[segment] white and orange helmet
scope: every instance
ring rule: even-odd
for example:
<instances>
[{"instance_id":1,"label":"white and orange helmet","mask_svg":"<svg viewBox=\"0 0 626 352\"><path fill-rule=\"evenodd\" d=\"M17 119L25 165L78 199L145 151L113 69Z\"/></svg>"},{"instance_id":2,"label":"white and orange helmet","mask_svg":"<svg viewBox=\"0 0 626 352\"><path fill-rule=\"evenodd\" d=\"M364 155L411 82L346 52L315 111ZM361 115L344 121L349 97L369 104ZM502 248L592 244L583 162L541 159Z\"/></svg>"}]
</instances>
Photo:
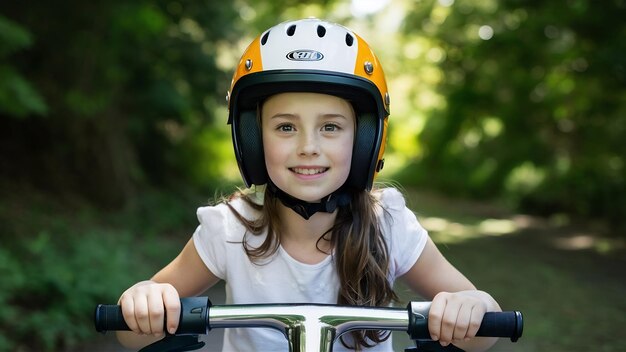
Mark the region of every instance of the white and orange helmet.
<instances>
[{"instance_id":1,"label":"white and orange helmet","mask_svg":"<svg viewBox=\"0 0 626 352\"><path fill-rule=\"evenodd\" d=\"M311 18L281 23L265 31L249 45L240 60L228 93L229 123L232 128L232 136L237 161L246 186L267 184L268 178L264 158L261 134L257 116L260 103L271 95L287 92L313 92L339 96L351 102L356 114L357 123L350 174L346 185L354 189L371 189L374 177L383 166L383 160L389 111L389 96L383 70L378 60L366 42L352 31L340 25L317 19Z\"/></svg>"}]
</instances>

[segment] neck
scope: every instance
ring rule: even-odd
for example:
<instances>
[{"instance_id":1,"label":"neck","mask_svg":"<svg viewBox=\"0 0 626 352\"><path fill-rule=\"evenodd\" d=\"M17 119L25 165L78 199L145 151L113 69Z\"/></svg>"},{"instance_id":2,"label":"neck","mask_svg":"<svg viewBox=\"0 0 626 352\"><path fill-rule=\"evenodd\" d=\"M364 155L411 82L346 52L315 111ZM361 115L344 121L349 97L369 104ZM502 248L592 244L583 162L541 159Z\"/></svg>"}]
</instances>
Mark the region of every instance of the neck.
<instances>
[{"instance_id":1,"label":"neck","mask_svg":"<svg viewBox=\"0 0 626 352\"><path fill-rule=\"evenodd\" d=\"M282 247L293 257L303 262L312 263L318 262L322 255L331 251L330 242L319 238L333 227L339 206L349 206L351 197L348 191L342 188L337 190L325 197L319 203L311 203L293 197L275 186L272 182L268 182L266 192L271 196L277 198L278 214L281 220L280 231L281 235L280 240Z\"/></svg>"},{"instance_id":2,"label":"neck","mask_svg":"<svg viewBox=\"0 0 626 352\"><path fill-rule=\"evenodd\" d=\"M311 264L317 264L324 260L332 251L331 242L320 238L323 234L333 226L338 211L331 213L315 213L307 220L290 208L279 202L278 207L278 213L281 219L280 230L280 239L281 247L293 258L302 263Z\"/></svg>"}]
</instances>

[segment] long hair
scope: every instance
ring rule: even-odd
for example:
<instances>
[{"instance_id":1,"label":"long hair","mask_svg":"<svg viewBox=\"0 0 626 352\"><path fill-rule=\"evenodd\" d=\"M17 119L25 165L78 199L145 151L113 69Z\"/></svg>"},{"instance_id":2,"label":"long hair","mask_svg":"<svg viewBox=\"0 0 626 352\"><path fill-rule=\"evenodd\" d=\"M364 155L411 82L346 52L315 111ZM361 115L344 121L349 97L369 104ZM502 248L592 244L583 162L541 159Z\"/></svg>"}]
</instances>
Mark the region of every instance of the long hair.
<instances>
[{"instance_id":1,"label":"long hair","mask_svg":"<svg viewBox=\"0 0 626 352\"><path fill-rule=\"evenodd\" d=\"M350 205L339 208L333 227L319 237L318 242L329 239L333 253L340 284L337 303L343 305L366 306L387 306L393 301L397 301L397 297L388 278L390 264L389 251L381 230L380 217L387 215L372 193L367 191L352 192ZM261 215L254 219L246 219L226 201L226 203L237 218L248 229L241 244L252 262L258 262L273 255L280 246L279 219L277 215L277 198L266 188L262 205L258 205L249 193L239 192L232 197L240 197L253 208L259 210ZM352 335L355 345L350 347L342 336L341 341L347 348L359 350L363 347L371 347L388 339L391 333L380 331L369 330L365 331L353 331ZM248 235L258 236L266 231L267 235L263 243L257 247L250 246L246 240Z\"/></svg>"}]
</instances>

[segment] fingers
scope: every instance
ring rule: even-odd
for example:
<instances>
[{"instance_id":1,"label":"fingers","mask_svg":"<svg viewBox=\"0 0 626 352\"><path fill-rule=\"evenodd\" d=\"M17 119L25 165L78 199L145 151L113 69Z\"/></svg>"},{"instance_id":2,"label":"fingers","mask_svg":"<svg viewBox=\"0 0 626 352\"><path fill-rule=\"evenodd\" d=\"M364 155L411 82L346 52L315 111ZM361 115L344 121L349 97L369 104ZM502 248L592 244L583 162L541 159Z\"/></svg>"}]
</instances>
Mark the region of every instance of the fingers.
<instances>
[{"instance_id":1,"label":"fingers","mask_svg":"<svg viewBox=\"0 0 626 352\"><path fill-rule=\"evenodd\" d=\"M439 341L442 346L446 346L453 342L459 342L468 340L474 337L479 328L486 309L483 302L475 297L461 293L450 293L442 292L433 299L429 313L428 322L429 331L433 340Z\"/></svg>"},{"instance_id":2,"label":"fingers","mask_svg":"<svg viewBox=\"0 0 626 352\"><path fill-rule=\"evenodd\" d=\"M443 292L434 297L429 313L428 322L432 340L438 340L442 346L447 346L452 342L454 334L460 306L458 301L454 299L454 295Z\"/></svg>"},{"instance_id":3,"label":"fingers","mask_svg":"<svg viewBox=\"0 0 626 352\"><path fill-rule=\"evenodd\" d=\"M174 334L178 328L179 320L181 309L180 299L176 290L170 285L168 291L163 293L162 298L163 303L167 312L166 317L167 317L166 326L167 329L170 334Z\"/></svg>"},{"instance_id":4,"label":"fingers","mask_svg":"<svg viewBox=\"0 0 626 352\"><path fill-rule=\"evenodd\" d=\"M122 314L129 328L136 333L146 335L153 335L156 337L162 337L164 333L164 327L167 326L169 332L174 333L178 327L180 312L180 300L177 292L174 287L168 284L162 284L150 283L152 284L136 285L125 292L120 299L119 303L122 309Z\"/></svg>"},{"instance_id":5,"label":"fingers","mask_svg":"<svg viewBox=\"0 0 626 352\"><path fill-rule=\"evenodd\" d=\"M453 330L451 338L452 341L461 341L469 339L468 332L469 325L470 325L473 308L473 306L466 305L462 305L459 309L455 325L453 326Z\"/></svg>"},{"instance_id":6,"label":"fingers","mask_svg":"<svg viewBox=\"0 0 626 352\"><path fill-rule=\"evenodd\" d=\"M478 305L473 307L470 317L466 334L466 339L475 337L481 325L483 317L486 312L486 308L482 305Z\"/></svg>"},{"instance_id":7,"label":"fingers","mask_svg":"<svg viewBox=\"0 0 626 352\"><path fill-rule=\"evenodd\" d=\"M126 323L131 330L139 333L140 331L137 321L135 317L135 306L133 298L125 293L121 297L119 303L122 309L122 314Z\"/></svg>"},{"instance_id":8,"label":"fingers","mask_svg":"<svg viewBox=\"0 0 626 352\"><path fill-rule=\"evenodd\" d=\"M430 335L432 339L436 341L440 341L442 326L443 317L447 303L446 293L443 292L434 297L432 301L428 317L428 326Z\"/></svg>"},{"instance_id":9,"label":"fingers","mask_svg":"<svg viewBox=\"0 0 626 352\"><path fill-rule=\"evenodd\" d=\"M148 324L143 325L148 329L148 334L152 334L158 337L163 336L164 327L164 323L165 311L162 297L161 292L150 292L147 298L148 306L148 312L147 316L142 318L148 321ZM138 319L141 318L137 316Z\"/></svg>"}]
</instances>

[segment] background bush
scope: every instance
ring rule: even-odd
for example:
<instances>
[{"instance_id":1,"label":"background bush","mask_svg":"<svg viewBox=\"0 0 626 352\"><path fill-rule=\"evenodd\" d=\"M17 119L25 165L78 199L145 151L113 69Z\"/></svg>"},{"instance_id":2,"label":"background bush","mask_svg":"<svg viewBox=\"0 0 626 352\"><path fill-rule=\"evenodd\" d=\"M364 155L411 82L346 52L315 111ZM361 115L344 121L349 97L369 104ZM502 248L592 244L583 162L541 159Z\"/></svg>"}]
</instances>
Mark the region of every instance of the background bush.
<instances>
[{"instance_id":1,"label":"background bush","mask_svg":"<svg viewBox=\"0 0 626 352\"><path fill-rule=\"evenodd\" d=\"M67 348L93 335L93 314L96 303L115 303L123 290L135 282L148 278L177 254L191 234L197 223L194 212L188 210L203 204L152 192L144 196L123 212L106 212L85 204L79 209L67 209L54 202L31 199L25 203L14 201L13 206L19 203L25 207L20 209L6 209L6 203L1 203L5 211L0 216L3 226L2 246L0 250L0 272L3 288L0 292L0 351L31 350L53 351ZM17 214L30 220L26 223L16 222L13 217ZM9 240L6 233L18 233L23 237Z\"/></svg>"}]
</instances>

